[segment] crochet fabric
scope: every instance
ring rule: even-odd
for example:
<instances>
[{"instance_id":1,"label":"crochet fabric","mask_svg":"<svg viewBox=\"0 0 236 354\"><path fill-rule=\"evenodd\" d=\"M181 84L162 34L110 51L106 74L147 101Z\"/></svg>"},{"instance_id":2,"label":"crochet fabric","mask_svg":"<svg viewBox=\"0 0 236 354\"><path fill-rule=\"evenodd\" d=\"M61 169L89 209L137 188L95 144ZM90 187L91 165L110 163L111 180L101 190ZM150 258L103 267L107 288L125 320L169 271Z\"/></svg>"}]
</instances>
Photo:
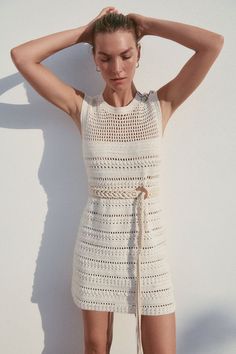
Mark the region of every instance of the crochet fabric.
<instances>
[{"instance_id":1,"label":"crochet fabric","mask_svg":"<svg viewBox=\"0 0 236 354\"><path fill-rule=\"evenodd\" d=\"M168 263L167 242L160 189L161 165L162 123L160 103L156 91L151 90L147 93L142 93L138 91L133 99L127 106L115 107L108 104L103 98L102 94L92 97L86 94L83 101L81 116L82 150L88 181L88 198L81 218L74 250L72 284L71 288L73 299L76 305L82 309L116 312L136 313L140 305L140 314L149 315L160 315L175 312L175 300L170 268ZM137 187L142 187L149 192L148 197L142 201L146 205L138 204L138 200L134 196ZM138 269L138 237L142 237L142 243L140 255L140 269ZM143 206L145 212L140 216L138 206ZM140 222L143 222L143 235L140 236ZM140 293L140 304L137 303L138 290ZM138 276L140 283L140 290L137 286Z\"/></svg>"}]
</instances>

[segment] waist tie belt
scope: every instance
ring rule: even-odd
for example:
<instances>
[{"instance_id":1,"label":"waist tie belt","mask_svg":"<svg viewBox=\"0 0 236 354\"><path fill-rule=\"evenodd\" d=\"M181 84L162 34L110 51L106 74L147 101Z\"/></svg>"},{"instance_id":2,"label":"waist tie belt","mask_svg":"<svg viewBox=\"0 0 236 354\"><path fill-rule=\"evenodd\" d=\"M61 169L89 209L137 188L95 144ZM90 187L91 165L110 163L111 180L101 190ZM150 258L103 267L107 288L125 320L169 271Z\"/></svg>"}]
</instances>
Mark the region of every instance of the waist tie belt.
<instances>
[{"instance_id":1,"label":"waist tie belt","mask_svg":"<svg viewBox=\"0 0 236 354\"><path fill-rule=\"evenodd\" d=\"M139 230L137 243L138 247L137 254L137 270L136 293L136 311L135 315L137 320L136 324L137 346L137 354L143 354L141 336L141 278L141 252L143 244L143 238L145 230L146 223L146 214L147 216L145 199L159 194L158 187L146 188L142 185L135 189L115 189L111 190L107 189L103 189L89 186L89 194L94 197L107 198L137 198L137 210Z\"/></svg>"}]
</instances>

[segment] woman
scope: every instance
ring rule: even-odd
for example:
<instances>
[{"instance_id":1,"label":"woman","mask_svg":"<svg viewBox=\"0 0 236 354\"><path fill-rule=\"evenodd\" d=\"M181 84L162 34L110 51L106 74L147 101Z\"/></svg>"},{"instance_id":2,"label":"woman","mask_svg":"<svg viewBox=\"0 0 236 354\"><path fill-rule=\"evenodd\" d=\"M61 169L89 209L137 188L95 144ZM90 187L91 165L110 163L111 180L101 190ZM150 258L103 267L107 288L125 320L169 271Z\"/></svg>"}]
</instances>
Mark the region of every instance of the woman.
<instances>
[{"instance_id":1,"label":"woman","mask_svg":"<svg viewBox=\"0 0 236 354\"><path fill-rule=\"evenodd\" d=\"M152 18L132 13L125 16L121 14L113 7L105 7L96 18L86 25L78 28L57 33L21 44L11 50L12 59L20 72L39 94L68 114L73 120L81 133L89 182L89 198L82 217L74 253L72 291L74 301L83 310L85 353L109 354L112 341L113 312L122 312L135 313L137 321L137 352L148 354L176 354L175 302L171 275L165 250L165 236L159 190L159 178L161 155L161 141L166 125L173 113L201 83L222 49L224 40L222 35L200 28L176 22ZM156 91L152 90L142 94L135 87L133 79L140 57L140 39L146 35L160 36L177 42L195 51L194 55L189 59L175 78ZM106 84L103 93L93 97L64 83L40 62L59 50L84 41L92 45L95 64Z\"/></svg>"}]
</instances>

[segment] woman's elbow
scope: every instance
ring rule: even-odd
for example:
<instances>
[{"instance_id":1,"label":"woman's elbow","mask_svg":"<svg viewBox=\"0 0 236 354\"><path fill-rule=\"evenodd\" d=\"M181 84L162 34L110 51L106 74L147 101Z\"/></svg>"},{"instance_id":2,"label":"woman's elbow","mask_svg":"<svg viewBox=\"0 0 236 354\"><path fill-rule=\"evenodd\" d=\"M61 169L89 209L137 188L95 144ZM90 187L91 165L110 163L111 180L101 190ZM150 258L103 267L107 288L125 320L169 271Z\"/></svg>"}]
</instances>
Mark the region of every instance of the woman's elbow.
<instances>
[{"instance_id":1,"label":"woman's elbow","mask_svg":"<svg viewBox=\"0 0 236 354\"><path fill-rule=\"evenodd\" d=\"M215 43L217 49L221 50L224 44L224 36L220 34L218 34L218 37L216 41L216 45Z\"/></svg>"},{"instance_id":2,"label":"woman's elbow","mask_svg":"<svg viewBox=\"0 0 236 354\"><path fill-rule=\"evenodd\" d=\"M11 49L10 52L11 58L14 63L18 62L19 60L19 54L16 47L15 47Z\"/></svg>"}]
</instances>

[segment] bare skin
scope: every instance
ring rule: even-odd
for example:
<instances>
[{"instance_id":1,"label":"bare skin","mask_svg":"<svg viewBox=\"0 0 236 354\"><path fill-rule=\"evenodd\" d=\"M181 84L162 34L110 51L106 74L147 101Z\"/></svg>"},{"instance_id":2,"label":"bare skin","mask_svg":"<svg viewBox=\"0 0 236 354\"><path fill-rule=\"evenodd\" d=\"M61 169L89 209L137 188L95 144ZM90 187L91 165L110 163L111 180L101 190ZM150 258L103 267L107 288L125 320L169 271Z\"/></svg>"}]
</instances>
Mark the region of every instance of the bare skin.
<instances>
[{"instance_id":1,"label":"bare skin","mask_svg":"<svg viewBox=\"0 0 236 354\"><path fill-rule=\"evenodd\" d=\"M164 315L154 316L150 316L142 315L141 318L142 342L143 350L144 354L176 354L176 316L175 312L170 314Z\"/></svg>"},{"instance_id":2,"label":"bare skin","mask_svg":"<svg viewBox=\"0 0 236 354\"><path fill-rule=\"evenodd\" d=\"M187 61L175 78L160 88L156 92L160 102L162 117L162 136L170 118L174 112L192 93L200 84L210 69L223 47L224 39L222 35L197 27L181 23L157 19L132 13L127 15L137 23L139 32L139 40L146 35L157 35L175 41L195 51L191 58ZM91 43L91 31L94 21L98 18L110 12L119 12L113 7L105 7L96 18L86 25L78 28L57 33L21 44L11 50L11 57L17 68L25 78L39 94L68 114L73 120L81 133L80 113L85 93L66 84L40 62L61 49L82 42ZM134 97L136 90L133 79L141 53L141 47L136 45L136 41L132 32L118 31L113 33L99 33L96 37L96 50L94 54L95 64L100 68L101 74L106 84L103 94L104 99L112 106L126 106ZM141 319L142 325L142 341L144 354L176 354L176 322L175 313L165 315L155 316L142 315ZM85 354L108 354L112 343L113 313L96 311L82 310L84 325ZM112 80L117 77L126 77L122 83L118 83Z\"/></svg>"},{"instance_id":3,"label":"bare skin","mask_svg":"<svg viewBox=\"0 0 236 354\"><path fill-rule=\"evenodd\" d=\"M170 314L157 316L153 316L141 315L142 343L144 354L176 354L176 317L174 312ZM84 334L85 354L92 354L93 351L99 354L109 354L113 337L113 329L114 313L110 312L89 310L82 310L84 327Z\"/></svg>"},{"instance_id":4,"label":"bare skin","mask_svg":"<svg viewBox=\"0 0 236 354\"><path fill-rule=\"evenodd\" d=\"M84 335L85 354L91 354L95 353L102 354L109 354L112 342L113 334L113 329L114 313L112 312L101 311L87 310L82 310L83 321Z\"/></svg>"}]
</instances>

